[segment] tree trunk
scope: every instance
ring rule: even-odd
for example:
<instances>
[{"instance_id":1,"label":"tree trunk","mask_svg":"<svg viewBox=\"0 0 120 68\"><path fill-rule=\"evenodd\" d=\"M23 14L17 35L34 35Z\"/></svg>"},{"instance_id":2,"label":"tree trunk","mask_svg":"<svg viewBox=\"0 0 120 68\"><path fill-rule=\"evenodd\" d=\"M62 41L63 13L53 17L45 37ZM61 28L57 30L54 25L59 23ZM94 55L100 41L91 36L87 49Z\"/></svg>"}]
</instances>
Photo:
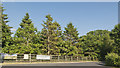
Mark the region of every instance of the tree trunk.
<instances>
[{"instance_id":1,"label":"tree trunk","mask_svg":"<svg viewBox=\"0 0 120 68\"><path fill-rule=\"evenodd\" d=\"M49 35L48 37L48 55L50 55L50 51L49 42Z\"/></svg>"}]
</instances>

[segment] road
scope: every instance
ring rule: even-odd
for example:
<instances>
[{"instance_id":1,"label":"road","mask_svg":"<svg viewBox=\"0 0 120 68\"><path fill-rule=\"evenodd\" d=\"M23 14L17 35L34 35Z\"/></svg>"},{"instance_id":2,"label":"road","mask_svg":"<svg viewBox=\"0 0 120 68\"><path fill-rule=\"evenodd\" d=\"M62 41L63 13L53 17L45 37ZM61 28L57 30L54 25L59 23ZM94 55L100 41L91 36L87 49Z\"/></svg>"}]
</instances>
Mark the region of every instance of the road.
<instances>
[{"instance_id":1,"label":"road","mask_svg":"<svg viewBox=\"0 0 120 68\"><path fill-rule=\"evenodd\" d=\"M110 68L112 67L103 66L103 64L98 62L82 62L78 63L43 63L29 64L17 64L7 65L3 65L2 68Z\"/></svg>"}]
</instances>

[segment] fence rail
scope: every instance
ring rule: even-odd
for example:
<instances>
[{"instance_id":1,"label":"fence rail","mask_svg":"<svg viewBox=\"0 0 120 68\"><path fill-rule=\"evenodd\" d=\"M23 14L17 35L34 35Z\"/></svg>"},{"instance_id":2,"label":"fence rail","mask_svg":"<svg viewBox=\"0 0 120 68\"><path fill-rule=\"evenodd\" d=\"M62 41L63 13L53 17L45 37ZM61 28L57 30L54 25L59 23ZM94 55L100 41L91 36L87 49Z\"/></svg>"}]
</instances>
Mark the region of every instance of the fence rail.
<instances>
[{"instance_id":1,"label":"fence rail","mask_svg":"<svg viewBox=\"0 0 120 68\"><path fill-rule=\"evenodd\" d=\"M4 62L68 62L81 61L97 61L99 60L95 57L88 57L74 56L65 56L51 55L47 55L50 56L50 60L40 59L36 59L37 55L38 54L28 54L28 59L24 59L25 55L24 57L24 54L17 54L16 59L15 57L11 59L5 59L4 57Z\"/></svg>"}]
</instances>

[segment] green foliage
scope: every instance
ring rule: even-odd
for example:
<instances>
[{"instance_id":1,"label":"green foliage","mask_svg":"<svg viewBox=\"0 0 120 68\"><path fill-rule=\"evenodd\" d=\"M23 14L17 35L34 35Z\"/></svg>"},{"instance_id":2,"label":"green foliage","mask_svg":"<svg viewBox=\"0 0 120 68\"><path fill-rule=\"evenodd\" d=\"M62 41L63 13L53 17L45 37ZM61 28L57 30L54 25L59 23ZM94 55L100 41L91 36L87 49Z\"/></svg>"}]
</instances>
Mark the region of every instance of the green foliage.
<instances>
[{"instance_id":1,"label":"green foliage","mask_svg":"<svg viewBox=\"0 0 120 68\"><path fill-rule=\"evenodd\" d=\"M30 14L26 13L26 17L25 15L20 25L20 29L19 27L18 30L16 32L15 37L20 38L26 39L26 41L30 42L33 38L34 37L36 36L37 29L35 28L34 27L32 22L30 18L29 20L29 15ZM28 44L27 43L27 45L28 45Z\"/></svg>"},{"instance_id":2,"label":"green foliage","mask_svg":"<svg viewBox=\"0 0 120 68\"><path fill-rule=\"evenodd\" d=\"M79 36L78 30L77 32L77 28L76 28L71 24L73 23L69 23L67 26L66 28L65 26L65 30L63 34L64 36L65 45L64 43L65 48L63 50L64 53L65 51L64 55L66 52L66 55L72 56L76 56L80 53L77 52L81 51L81 48L80 48L78 43L79 39L78 34ZM80 49L77 48L78 46L79 48ZM66 51L66 49L67 49L67 50Z\"/></svg>"},{"instance_id":3,"label":"green foliage","mask_svg":"<svg viewBox=\"0 0 120 68\"><path fill-rule=\"evenodd\" d=\"M4 47L2 51L4 52L2 53L7 53L12 54L16 53L21 54L25 54L32 53L33 52L31 46L27 46L18 44L17 45L13 45Z\"/></svg>"},{"instance_id":4,"label":"green foliage","mask_svg":"<svg viewBox=\"0 0 120 68\"><path fill-rule=\"evenodd\" d=\"M0 54L2 51L2 25L1 20L2 18L1 17L2 13L1 12L0 14ZM1 4L0 3L0 8L1 10L2 8ZM2 11L0 10L0 12Z\"/></svg>"},{"instance_id":5,"label":"green foliage","mask_svg":"<svg viewBox=\"0 0 120 68\"><path fill-rule=\"evenodd\" d=\"M81 42L83 46L81 47L83 47L84 55L86 56L99 57L100 60L104 60L104 57L106 54L111 52L113 48L112 45L113 42L110 38L109 34L110 32L106 30L98 30L94 31L91 31L87 33L87 35L81 37Z\"/></svg>"},{"instance_id":6,"label":"green foliage","mask_svg":"<svg viewBox=\"0 0 120 68\"><path fill-rule=\"evenodd\" d=\"M109 54L105 56L105 59L106 65L113 66L120 66L120 56L117 55L119 54L113 53L107 53Z\"/></svg>"},{"instance_id":7,"label":"green foliage","mask_svg":"<svg viewBox=\"0 0 120 68\"><path fill-rule=\"evenodd\" d=\"M37 31L38 30L34 27L33 23L29 17L29 15L27 12L26 15L22 20L21 24L20 22L20 26L17 30L14 36L15 37L11 37L12 31L11 33L10 29L13 28L6 24L9 22L7 20L8 18L6 14L3 14L4 9L1 7L2 8L0 26L1 26L0 30L0 34L1 32L0 38L2 38L0 45L2 45L4 48L1 50L5 53L7 53L14 54L12 53L27 54L31 53L35 54L52 55L60 55L77 56L87 56L96 57L100 59L98 60L106 60L106 64L108 65L112 65L119 66L120 62L120 59L118 55L120 55L120 24L116 25L114 29L111 32L106 30L97 30L88 32L86 35L80 37L78 36L79 34L77 30L78 29L74 27L72 23L69 23L66 28L65 26L65 31L62 33L61 27L58 22L54 21L51 15L46 15L46 21L43 21L43 25L42 23L43 28L42 28L41 32ZM115 52L115 53L111 53L111 52ZM116 52L118 54L115 54ZM107 54L108 52L108 56Z\"/></svg>"},{"instance_id":8,"label":"green foliage","mask_svg":"<svg viewBox=\"0 0 120 68\"><path fill-rule=\"evenodd\" d=\"M45 49L43 54L54 55L59 55L60 51L58 45L62 40L61 35L62 32L61 29L60 25L55 21L54 23L53 21L53 17L52 19L51 15L48 15L46 16L47 20L42 22L44 22L44 24L42 24L43 28L41 32L41 38L40 36L41 40L41 43L45 46L43 48Z\"/></svg>"},{"instance_id":9,"label":"green foliage","mask_svg":"<svg viewBox=\"0 0 120 68\"><path fill-rule=\"evenodd\" d=\"M114 52L119 54L120 56L120 24L116 24L118 25L115 25L114 29L111 31L110 35L112 39L113 39L115 43L114 44L115 48Z\"/></svg>"},{"instance_id":10,"label":"green foliage","mask_svg":"<svg viewBox=\"0 0 120 68\"><path fill-rule=\"evenodd\" d=\"M6 20L8 19L7 14L5 14L3 13L5 9L4 10L2 6L0 6L1 10L1 15L0 26L3 26L1 27L2 29L2 47L5 47L7 45L11 45L12 43L12 39L11 35L12 33L10 29L13 28L6 24L10 21Z\"/></svg>"},{"instance_id":11,"label":"green foliage","mask_svg":"<svg viewBox=\"0 0 120 68\"><path fill-rule=\"evenodd\" d=\"M34 39L32 38L37 37L36 35L37 29L35 28L34 27L32 22L30 18L29 20L29 15L27 12L25 17L24 15L24 18L23 18L19 28L17 30L15 34L15 38L14 36L13 39L14 44L11 46L6 46L3 50L3 52L8 53L34 53L34 51L33 47L37 47L33 45L36 45L34 43Z\"/></svg>"}]
</instances>

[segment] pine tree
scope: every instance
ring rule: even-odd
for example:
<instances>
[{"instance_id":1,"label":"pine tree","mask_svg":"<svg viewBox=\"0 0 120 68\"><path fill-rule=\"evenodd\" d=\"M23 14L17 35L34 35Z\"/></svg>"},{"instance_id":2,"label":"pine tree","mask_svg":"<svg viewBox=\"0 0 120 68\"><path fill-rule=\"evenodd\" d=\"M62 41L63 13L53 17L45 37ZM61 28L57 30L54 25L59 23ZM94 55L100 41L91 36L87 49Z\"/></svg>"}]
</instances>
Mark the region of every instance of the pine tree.
<instances>
[{"instance_id":1,"label":"pine tree","mask_svg":"<svg viewBox=\"0 0 120 68\"><path fill-rule=\"evenodd\" d=\"M28 13L26 13L26 16L24 16L24 18L22 19L22 22L20 23L20 27L17 30L15 34L14 40L17 45L19 43L19 47L21 47L21 49L23 49L23 51L25 50L25 52L24 53L33 53L33 50L35 50L33 49L33 44L34 42L33 42L33 38L36 37L36 32L37 32L37 29L36 28L34 28L34 26L32 22L31 19L29 19L29 14ZM21 46L22 46L22 47Z\"/></svg>"},{"instance_id":2,"label":"pine tree","mask_svg":"<svg viewBox=\"0 0 120 68\"><path fill-rule=\"evenodd\" d=\"M61 33L62 33L60 25L55 21L54 23L53 21L53 17L52 19L51 15L46 15L47 20L42 22L44 22L44 24L42 24L43 28L41 32L41 38L42 42L41 43L45 46L43 48L44 54L53 55L59 55L60 50L59 49L57 45L58 45L61 40L60 36L61 38Z\"/></svg>"},{"instance_id":3,"label":"pine tree","mask_svg":"<svg viewBox=\"0 0 120 68\"><path fill-rule=\"evenodd\" d=\"M10 21L6 20L8 19L7 14L5 14L3 13L5 9L4 10L2 6L0 6L1 10L1 18L0 23L2 27L1 26L2 30L2 47L9 46L12 44L12 39L11 35L12 33L10 29L13 28L8 25L6 24Z\"/></svg>"},{"instance_id":4,"label":"pine tree","mask_svg":"<svg viewBox=\"0 0 120 68\"><path fill-rule=\"evenodd\" d=\"M73 55L78 55L78 51L77 47L78 45L78 41L79 37L78 36L79 34L77 30L72 24L73 23L69 23L67 26L66 28L65 26L65 30L63 34L64 34L65 39L64 40L66 44L64 45L68 47L66 47L67 49L67 53L66 51L67 55L73 56L71 55L75 56Z\"/></svg>"}]
</instances>

